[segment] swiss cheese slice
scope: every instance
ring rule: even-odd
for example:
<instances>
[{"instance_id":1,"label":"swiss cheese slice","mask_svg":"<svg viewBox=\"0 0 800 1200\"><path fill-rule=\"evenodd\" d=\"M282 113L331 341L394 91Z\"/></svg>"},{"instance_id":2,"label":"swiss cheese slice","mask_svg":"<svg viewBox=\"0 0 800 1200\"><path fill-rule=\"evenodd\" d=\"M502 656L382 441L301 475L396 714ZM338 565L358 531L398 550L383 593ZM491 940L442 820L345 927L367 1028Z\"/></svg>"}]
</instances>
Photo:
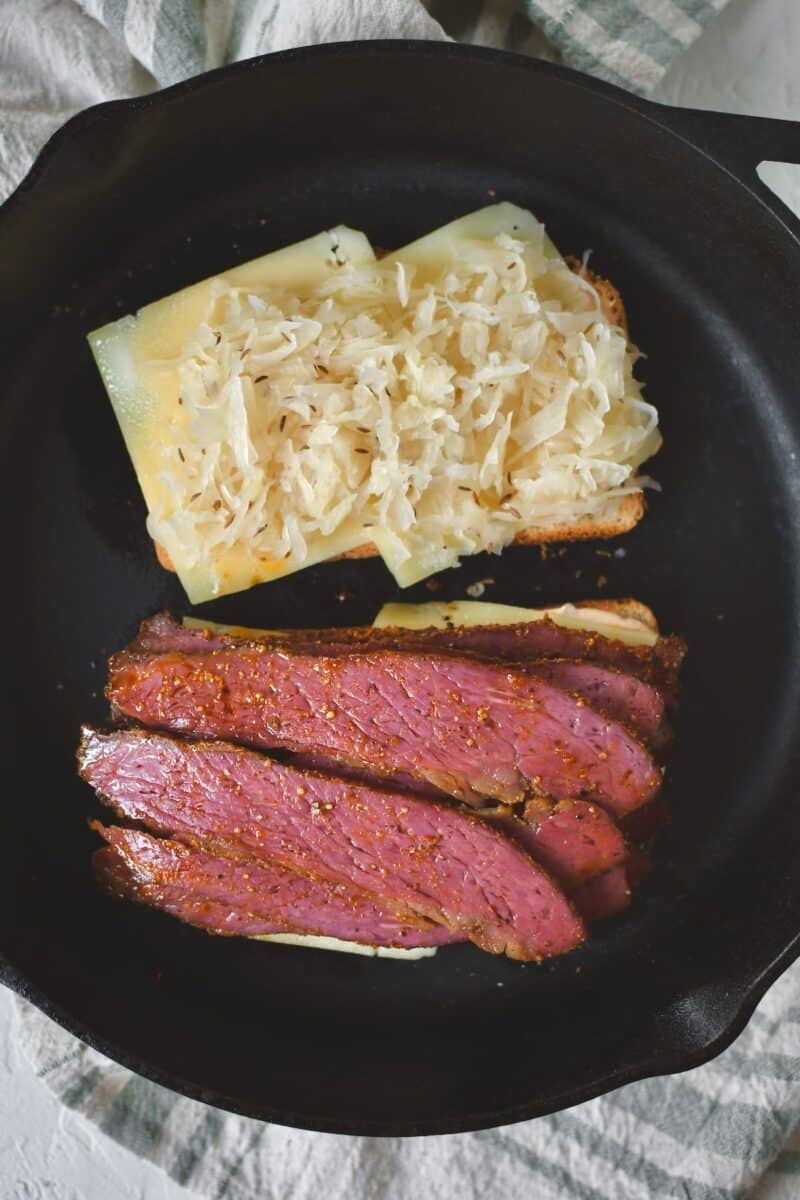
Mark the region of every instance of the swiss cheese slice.
<instances>
[{"instance_id":1,"label":"swiss cheese slice","mask_svg":"<svg viewBox=\"0 0 800 1200\"><path fill-rule=\"evenodd\" d=\"M653 646L658 640L658 633L636 618L623 616L604 608L570 604L540 609L520 607L480 601L457 601L453 602L430 602L418 604L389 603L383 606L373 623L376 628L391 627L414 629L517 624L538 621L547 618L564 628L597 633L631 645Z\"/></svg>"},{"instance_id":2,"label":"swiss cheese slice","mask_svg":"<svg viewBox=\"0 0 800 1200\"><path fill-rule=\"evenodd\" d=\"M94 332L89 338L148 506L148 530L170 560L194 604L267 581L372 544L403 588L456 563L461 555L499 549L520 537L613 522L613 512L642 491L638 468L660 445L656 410L644 400L633 370L637 353L606 313L595 286L570 269L531 212L505 202L471 213L378 260L364 234L340 227L203 281Z\"/></svg>"},{"instance_id":3,"label":"swiss cheese slice","mask_svg":"<svg viewBox=\"0 0 800 1200\"><path fill-rule=\"evenodd\" d=\"M120 427L149 511L170 510L165 449L173 440L174 426L182 424L179 361L187 340L210 315L218 292L228 288L279 289L289 287L296 292L314 288L346 263L367 264L376 260L368 239L362 233L340 226L213 276L94 331L88 339ZM157 535L193 604L286 574L283 563L271 562L253 553L253 547L239 542L210 560L188 561L181 541L166 524L160 526ZM348 551L364 541L363 529L343 529L310 550L305 566Z\"/></svg>"}]
</instances>

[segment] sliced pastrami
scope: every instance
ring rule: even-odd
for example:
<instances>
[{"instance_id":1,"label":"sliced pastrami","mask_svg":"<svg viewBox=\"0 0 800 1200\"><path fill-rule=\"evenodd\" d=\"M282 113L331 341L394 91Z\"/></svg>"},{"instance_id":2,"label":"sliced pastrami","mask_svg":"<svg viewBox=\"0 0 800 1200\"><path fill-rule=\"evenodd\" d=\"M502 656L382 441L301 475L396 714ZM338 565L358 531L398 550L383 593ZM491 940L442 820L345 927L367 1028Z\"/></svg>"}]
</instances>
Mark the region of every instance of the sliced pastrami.
<instances>
[{"instance_id":1,"label":"sliced pastrami","mask_svg":"<svg viewBox=\"0 0 800 1200\"><path fill-rule=\"evenodd\" d=\"M94 822L93 827L109 844L95 853L93 861L96 873L106 888L118 896L138 901L216 933L251 937L279 933L315 934L373 946L413 948L439 946L459 940L459 935L410 912L405 919L379 904L369 893L349 885L311 878L272 863L246 858L231 858L133 829L116 827L106 828Z\"/></svg>"},{"instance_id":2,"label":"sliced pastrami","mask_svg":"<svg viewBox=\"0 0 800 1200\"><path fill-rule=\"evenodd\" d=\"M686 643L677 636L661 636L653 646L632 646L618 639L592 632L568 629L546 619L512 625L460 626L444 629L432 627L420 630L369 626L307 630L272 631L248 638L267 645L286 645L295 651L332 657L356 651L399 650L404 652L474 654L490 660L521 662L550 658L580 660L602 664L650 683L664 690L672 699L677 687L677 675L686 652ZM151 651L202 649L220 649L244 640L234 634L216 633L203 629L187 629L177 623L167 614L161 613L143 622L136 640L130 648Z\"/></svg>"},{"instance_id":3,"label":"sliced pastrami","mask_svg":"<svg viewBox=\"0 0 800 1200\"><path fill-rule=\"evenodd\" d=\"M540 801L528 802L521 816L506 807L483 810L480 815L523 846L556 880L570 896L585 920L596 919L591 891L587 892L587 908L585 912L583 899L585 883L590 880L625 865L628 857L628 847L624 836L614 820L600 806L579 800L567 800L550 807Z\"/></svg>"},{"instance_id":4,"label":"sliced pastrami","mask_svg":"<svg viewBox=\"0 0 800 1200\"><path fill-rule=\"evenodd\" d=\"M466 936L486 950L523 960L535 960L572 950L584 937L583 925L559 886L521 849L472 813L414 796L352 784L276 762L250 750L218 742L190 742L139 730L104 733L86 728L83 732L78 757L81 774L120 816L199 848L248 855L335 883L345 882L380 898L380 904L412 912Z\"/></svg>"},{"instance_id":5,"label":"sliced pastrami","mask_svg":"<svg viewBox=\"0 0 800 1200\"><path fill-rule=\"evenodd\" d=\"M391 651L349 653L336 657L314 656L262 642L227 637L222 647L163 651L127 650L111 658L107 694L117 711L150 727L236 740L252 746L316 753L379 774L408 773L467 803L482 804L487 797L511 804L541 793L556 799L588 796L619 816L648 801L659 788L662 773L645 747L623 725L597 712L579 698L537 677L475 659Z\"/></svg>"},{"instance_id":6,"label":"sliced pastrami","mask_svg":"<svg viewBox=\"0 0 800 1200\"><path fill-rule=\"evenodd\" d=\"M544 659L519 665L522 669L579 697L597 711L625 725L648 742L659 732L664 720L665 708L662 696L657 688L633 675L627 674L610 667L585 661L554 659Z\"/></svg>"}]
</instances>

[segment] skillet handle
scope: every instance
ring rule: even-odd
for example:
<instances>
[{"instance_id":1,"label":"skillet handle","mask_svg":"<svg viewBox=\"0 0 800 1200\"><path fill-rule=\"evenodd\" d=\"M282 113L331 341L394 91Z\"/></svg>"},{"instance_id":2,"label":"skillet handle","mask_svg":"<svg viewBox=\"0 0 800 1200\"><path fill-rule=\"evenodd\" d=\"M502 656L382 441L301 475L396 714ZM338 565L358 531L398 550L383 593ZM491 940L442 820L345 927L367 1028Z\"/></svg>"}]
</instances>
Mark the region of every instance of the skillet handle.
<instances>
[{"instance_id":1,"label":"skillet handle","mask_svg":"<svg viewBox=\"0 0 800 1200\"><path fill-rule=\"evenodd\" d=\"M762 162L800 163L800 121L794 121L671 107L658 104L658 119L675 133L707 153L710 157L730 171L776 213L785 224L800 238L800 220L759 177L757 169Z\"/></svg>"},{"instance_id":2,"label":"skillet handle","mask_svg":"<svg viewBox=\"0 0 800 1200\"><path fill-rule=\"evenodd\" d=\"M800 164L800 121L794 121L671 107L659 105L659 113L663 121L675 132L698 145L719 161L744 177L752 175L759 164L766 161Z\"/></svg>"}]
</instances>

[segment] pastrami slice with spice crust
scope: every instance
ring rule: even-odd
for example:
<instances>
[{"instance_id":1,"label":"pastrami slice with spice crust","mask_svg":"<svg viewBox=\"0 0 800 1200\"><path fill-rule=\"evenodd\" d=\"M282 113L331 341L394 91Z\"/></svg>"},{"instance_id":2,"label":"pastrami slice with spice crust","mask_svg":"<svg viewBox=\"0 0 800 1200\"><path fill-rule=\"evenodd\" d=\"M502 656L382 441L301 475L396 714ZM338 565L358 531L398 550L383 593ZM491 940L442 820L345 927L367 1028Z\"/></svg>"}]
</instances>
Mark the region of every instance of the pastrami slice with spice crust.
<instances>
[{"instance_id":1,"label":"pastrami slice with spice crust","mask_svg":"<svg viewBox=\"0 0 800 1200\"><path fill-rule=\"evenodd\" d=\"M663 774L645 747L625 726L594 710L580 698L525 672L471 658L394 651L358 652L338 656L308 655L289 646L228 637L224 645L192 650L146 650L139 643L111 658L107 695L118 712L146 726L199 736L229 739L260 748L318 752L331 759L383 775L406 772L467 803L481 805L487 797L513 804L540 793L556 800L586 795L619 817L649 800L659 788Z\"/></svg>"},{"instance_id":2,"label":"pastrami slice with spice crust","mask_svg":"<svg viewBox=\"0 0 800 1200\"><path fill-rule=\"evenodd\" d=\"M672 697L677 687L677 676L686 652L686 644L679 636L660 636L653 645L631 645L620 639L589 630L566 627L549 618L509 624L416 628L373 626L267 631L242 630L238 632L182 625L165 612L144 620L130 650L211 650L255 640L268 645L285 645L296 651L331 657L360 649L365 651L388 650L472 654L491 660L520 663L544 659L572 659L601 664L663 689Z\"/></svg>"},{"instance_id":3,"label":"pastrami slice with spice crust","mask_svg":"<svg viewBox=\"0 0 800 1200\"><path fill-rule=\"evenodd\" d=\"M103 733L86 727L77 756L82 775L120 816L190 845L218 852L248 855L336 883L349 883L402 910L408 910L469 938L485 950L525 961L549 957L572 949L584 939L584 926L563 891L524 851L473 814L417 797L356 785L281 764L255 752L223 743L192 742L138 730Z\"/></svg>"},{"instance_id":4,"label":"pastrami slice with spice crust","mask_svg":"<svg viewBox=\"0 0 800 1200\"><path fill-rule=\"evenodd\" d=\"M665 712L664 700L658 689L637 677L600 664L578 660L558 659L543 659L520 664L521 669L581 698L595 710L628 727L638 735L649 742L663 726Z\"/></svg>"},{"instance_id":5,"label":"pastrami slice with spice crust","mask_svg":"<svg viewBox=\"0 0 800 1200\"><path fill-rule=\"evenodd\" d=\"M105 828L95 822L92 826L108 844L94 854L93 865L98 878L111 893L141 903L218 934L257 937L283 933L310 934L378 947L402 947L408 949L434 947L460 940L460 935L411 912L402 916L381 905L371 894L347 884L315 879L270 862L226 856L133 829L115 827Z\"/></svg>"}]
</instances>

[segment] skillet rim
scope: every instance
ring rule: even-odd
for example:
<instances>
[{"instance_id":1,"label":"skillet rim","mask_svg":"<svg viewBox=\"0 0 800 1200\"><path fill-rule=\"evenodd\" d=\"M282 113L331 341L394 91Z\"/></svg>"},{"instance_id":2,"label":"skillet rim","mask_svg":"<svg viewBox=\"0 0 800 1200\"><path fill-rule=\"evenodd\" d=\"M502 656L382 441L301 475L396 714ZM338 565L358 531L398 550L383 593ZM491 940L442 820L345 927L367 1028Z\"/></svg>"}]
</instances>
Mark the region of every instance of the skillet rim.
<instances>
[{"instance_id":1,"label":"skillet rim","mask_svg":"<svg viewBox=\"0 0 800 1200\"><path fill-rule=\"evenodd\" d=\"M751 127L754 136L767 129L790 128L797 136L796 154L781 161L800 161L800 122L672 106L646 99L606 81L562 65L505 50L457 42L410 39L374 39L301 46L252 57L206 71L175 84L142 95L100 102L77 112L51 134L12 193L0 205L0 221L6 218L26 195L37 187L43 173L71 136L102 119L143 113L185 95L218 85L221 80L268 68L272 64L317 57L357 56L366 52L440 55L444 58L470 58L553 76L569 86L597 94L663 130L709 160L777 218L800 248L800 218L755 176L750 182L742 177L741 168L751 159L754 167L762 159L757 149L726 144L725 125L741 133Z\"/></svg>"},{"instance_id":2,"label":"skillet rim","mask_svg":"<svg viewBox=\"0 0 800 1200\"><path fill-rule=\"evenodd\" d=\"M561 1112L630 1084L657 1076L680 1074L710 1062L730 1046L743 1031L767 990L800 956L800 931L789 945L775 957L755 980L746 986L732 1018L709 1039L700 1038L681 1055L671 1050L640 1057L634 1064L612 1070L590 1083L568 1086L544 1103L531 1102L473 1112L459 1119L374 1121L338 1117L333 1120L258 1104L243 1103L235 1097L203 1087L119 1048L114 1039L99 1037L33 986L0 955L0 981L94 1050L161 1087L228 1112L287 1127L327 1133L376 1137L410 1137L465 1133L514 1124ZM698 994L699 988L671 1003L668 1013L680 1002Z\"/></svg>"}]
</instances>

